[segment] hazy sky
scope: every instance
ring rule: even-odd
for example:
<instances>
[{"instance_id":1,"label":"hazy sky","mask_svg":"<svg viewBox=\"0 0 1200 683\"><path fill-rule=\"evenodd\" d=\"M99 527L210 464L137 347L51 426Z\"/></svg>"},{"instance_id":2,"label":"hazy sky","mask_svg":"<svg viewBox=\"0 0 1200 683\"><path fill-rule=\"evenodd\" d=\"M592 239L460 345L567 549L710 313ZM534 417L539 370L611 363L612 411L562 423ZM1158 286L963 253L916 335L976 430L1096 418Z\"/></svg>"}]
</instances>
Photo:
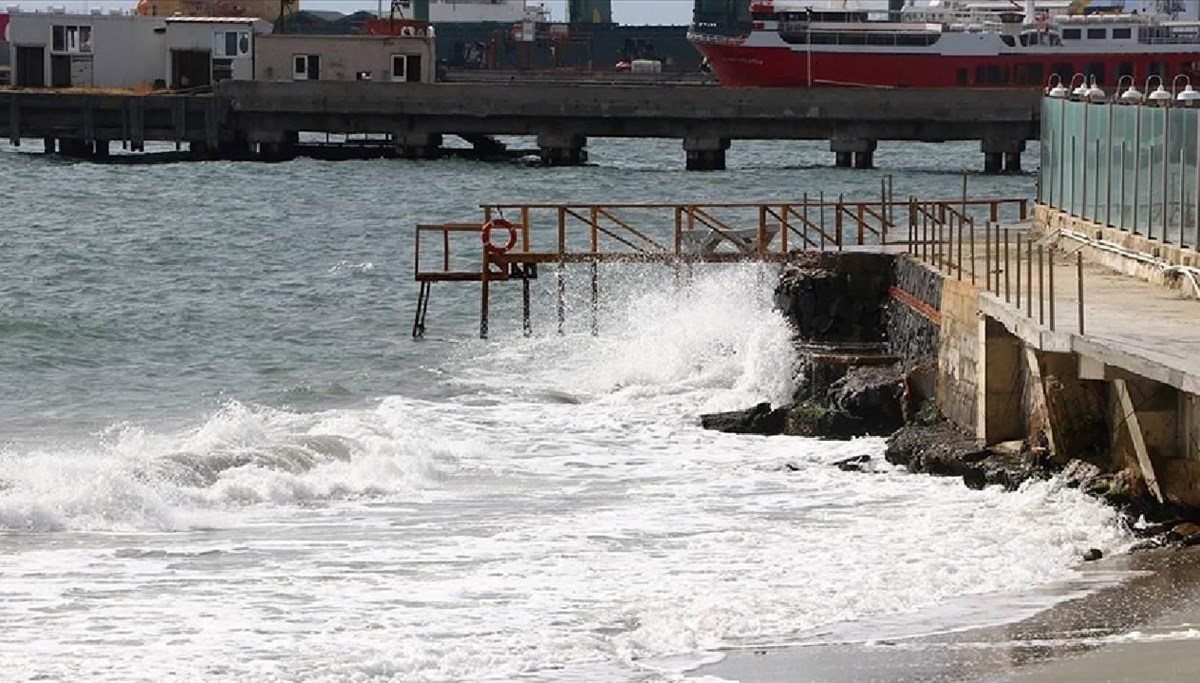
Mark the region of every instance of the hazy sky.
<instances>
[{"instance_id":1,"label":"hazy sky","mask_svg":"<svg viewBox=\"0 0 1200 683\"><path fill-rule=\"evenodd\" d=\"M653 24L685 24L690 22L693 0L613 0L614 20L624 24L646 23ZM71 11L81 11L89 7L115 7L130 8L137 4L134 0L2 0L0 7L15 3L26 9L43 9L48 6L66 6ZM332 9L344 12L350 12L360 9L375 11L378 6L378 0L300 0L302 9ZM566 0L545 0L545 4L549 7L555 20L564 20L566 15ZM390 6L390 0L383 0L385 9Z\"/></svg>"}]
</instances>

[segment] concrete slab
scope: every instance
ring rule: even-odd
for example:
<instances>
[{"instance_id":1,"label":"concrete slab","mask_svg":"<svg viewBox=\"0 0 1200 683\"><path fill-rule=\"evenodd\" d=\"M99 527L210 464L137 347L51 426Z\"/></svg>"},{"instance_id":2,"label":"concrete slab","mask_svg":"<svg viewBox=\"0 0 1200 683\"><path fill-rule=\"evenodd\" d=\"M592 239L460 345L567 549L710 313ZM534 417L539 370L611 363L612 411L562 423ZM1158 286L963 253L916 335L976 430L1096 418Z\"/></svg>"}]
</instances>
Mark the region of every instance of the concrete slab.
<instances>
[{"instance_id":1,"label":"concrete slab","mask_svg":"<svg viewBox=\"0 0 1200 683\"><path fill-rule=\"evenodd\" d=\"M1075 353L1191 393L1200 393L1200 301L1187 298L1184 293L1146 282L1085 261L1083 270L1084 288L1084 334L1079 334L1078 279L1074 244L1065 241L1053 261L1055 330L1049 330L1050 291L1037 285L1037 265L1034 259L1032 318L1027 315L1028 261L1022 253L1019 309L1017 299L1015 241L1019 234L1025 250L1029 237L1029 224L1007 225L1010 242L1007 259L991 259L990 269L999 275L999 291L981 295L981 311L1004 324L1008 330L1039 350ZM984 288L987 269L982 230L978 231L974 264L977 287ZM963 263L963 278L969 280L972 265L969 259ZM1039 304L1046 306L1045 323L1039 317ZM1007 270L1010 275L1006 297L1003 274ZM1048 282L1050 266L1047 261L1044 279Z\"/></svg>"}]
</instances>

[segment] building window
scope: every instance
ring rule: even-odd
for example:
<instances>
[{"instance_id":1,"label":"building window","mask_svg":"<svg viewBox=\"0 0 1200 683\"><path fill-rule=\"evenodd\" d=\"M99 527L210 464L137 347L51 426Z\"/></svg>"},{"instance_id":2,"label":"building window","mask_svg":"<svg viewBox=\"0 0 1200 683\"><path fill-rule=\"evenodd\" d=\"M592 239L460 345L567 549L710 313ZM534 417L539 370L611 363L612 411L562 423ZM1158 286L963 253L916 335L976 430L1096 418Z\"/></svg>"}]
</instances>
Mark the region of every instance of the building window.
<instances>
[{"instance_id":1,"label":"building window","mask_svg":"<svg viewBox=\"0 0 1200 683\"><path fill-rule=\"evenodd\" d=\"M320 80L320 55L294 55L293 60L293 80Z\"/></svg>"},{"instance_id":2,"label":"building window","mask_svg":"<svg viewBox=\"0 0 1200 683\"><path fill-rule=\"evenodd\" d=\"M407 55L393 54L391 57L392 74L390 79L394 82L419 82L422 80L421 67L421 55Z\"/></svg>"},{"instance_id":3,"label":"building window","mask_svg":"<svg viewBox=\"0 0 1200 683\"><path fill-rule=\"evenodd\" d=\"M55 25L52 29L51 51L54 52L79 54L92 52L92 30L91 26Z\"/></svg>"},{"instance_id":4,"label":"building window","mask_svg":"<svg viewBox=\"0 0 1200 683\"><path fill-rule=\"evenodd\" d=\"M246 31L214 31L213 52L213 57L236 57L249 55L251 46L250 33Z\"/></svg>"},{"instance_id":5,"label":"building window","mask_svg":"<svg viewBox=\"0 0 1200 683\"><path fill-rule=\"evenodd\" d=\"M1129 28L1114 28L1112 31L1112 39L1132 39L1132 30Z\"/></svg>"},{"instance_id":6,"label":"building window","mask_svg":"<svg viewBox=\"0 0 1200 683\"><path fill-rule=\"evenodd\" d=\"M1082 36L1082 30L1078 28L1069 28L1062 31L1062 38L1065 40L1079 40Z\"/></svg>"},{"instance_id":7,"label":"building window","mask_svg":"<svg viewBox=\"0 0 1200 683\"><path fill-rule=\"evenodd\" d=\"M1101 40L1107 39L1107 28L1089 28L1087 31L1087 39L1092 40L1098 39Z\"/></svg>"}]
</instances>

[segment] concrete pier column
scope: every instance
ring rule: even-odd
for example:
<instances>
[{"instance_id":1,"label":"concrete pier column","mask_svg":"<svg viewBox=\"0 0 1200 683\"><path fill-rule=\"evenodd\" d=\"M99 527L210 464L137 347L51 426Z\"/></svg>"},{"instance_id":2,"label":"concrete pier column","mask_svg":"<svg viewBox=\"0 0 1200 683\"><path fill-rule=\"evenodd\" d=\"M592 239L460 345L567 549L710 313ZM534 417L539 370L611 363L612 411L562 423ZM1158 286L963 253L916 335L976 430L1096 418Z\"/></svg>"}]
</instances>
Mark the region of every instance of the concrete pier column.
<instances>
[{"instance_id":1,"label":"concrete pier column","mask_svg":"<svg viewBox=\"0 0 1200 683\"><path fill-rule=\"evenodd\" d=\"M984 172L988 174L996 174L1001 173L1003 168L1002 166L1003 156L1001 153L991 152L984 153Z\"/></svg>"},{"instance_id":2,"label":"concrete pier column","mask_svg":"<svg viewBox=\"0 0 1200 683\"><path fill-rule=\"evenodd\" d=\"M396 153L399 157L407 159L435 159L441 156L442 134L414 131L396 131L393 136Z\"/></svg>"},{"instance_id":3,"label":"concrete pier column","mask_svg":"<svg viewBox=\"0 0 1200 683\"><path fill-rule=\"evenodd\" d=\"M830 140L831 151L835 153L836 165L842 168L848 168L852 166L858 169L869 169L873 167L873 155L877 147L877 141L872 139L848 137L835 137Z\"/></svg>"},{"instance_id":4,"label":"concrete pier column","mask_svg":"<svg viewBox=\"0 0 1200 683\"><path fill-rule=\"evenodd\" d=\"M1026 146L1026 142L1023 138L1001 135L986 135L981 142L981 150L984 154L984 173L1020 173L1021 164L1020 157Z\"/></svg>"},{"instance_id":5,"label":"concrete pier column","mask_svg":"<svg viewBox=\"0 0 1200 683\"><path fill-rule=\"evenodd\" d=\"M94 140L92 157L97 160L107 160L110 155L110 141L101 139Z\"/></svg>"},{"instance_id":6,"label":"concrete pier column","mask_svg":"<svg viewBox=\"0 0 1200 683\"><path fill-rule=\"evenodd\" d=\"M570 134L541 134L536 138L542 163L549 166L575 166L583 164L587 159L586 145L587 141L585 136Z\"/></svg>"},{"instance_id":7,"label":"concrete pier column","mask_svg":"<svg viewBox=\"0 0 1200 683\"><path fill-rule=\"evenodd\" d=\"M44 153L49 154L56 154L58 150L57 139L53 137L43 137Z\"/></svg>"},{"instance_id":8,"label":"concrete pier column","mask_svg":"<svg viewBox=\"0 0 1200 683\"><path fill-rule=\"evenodd\" d=\"M86 158L92 155L93 148L84 141L76 138L63 138L59 140L59 153L65 157L78 158Z\"/></svg>"},{"instance_id":9,"label":"concrete pier column","mask_svg":"<svg viewBox=\"0 0 1200 683\"><path fill-rule=\"evenodd\" d=\"M686 170L710 171L715 170L724 170L726 166L726 152L730 146L730 138L710 137L688 137L683 140L683 147L686 153Z\"/></svg>"},{"instance_id":10,"label":"concrete pier column","mask_svg":"<svg viewBox=\"0 0 1200 683\"><path fill-rule=\"evenodd\" d=\"M296 158L296 147L299 141L299 133L295 131L283 131L261 134L252 132L248 137L249 149L255 153L257 158L264 161L286 161Z\"/></svg>"},{"instance_id":11,"label":"concrete pier column","mask_svg":"<svg viewBox=\"0 0 1200 683\"><path fill-rule=\"evenodd\" d=\"M1004 173L1017 174L1022 173L1021 155L1020 153L1008 153L1004 155Z\"/></svg>"}]
</instances>

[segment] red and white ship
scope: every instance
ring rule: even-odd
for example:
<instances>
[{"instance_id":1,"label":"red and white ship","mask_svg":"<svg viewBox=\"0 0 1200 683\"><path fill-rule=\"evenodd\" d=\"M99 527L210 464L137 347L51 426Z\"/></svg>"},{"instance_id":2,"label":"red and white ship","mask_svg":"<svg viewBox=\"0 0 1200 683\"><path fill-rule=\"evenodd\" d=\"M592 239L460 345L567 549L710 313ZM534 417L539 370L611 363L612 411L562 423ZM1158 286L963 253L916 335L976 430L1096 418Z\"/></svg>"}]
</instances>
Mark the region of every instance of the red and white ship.
<instances>
[{"instance_id":1,"label":"red and white ship","mask_svg":"<svg viewBox=\"0 0 1200 683\"><path fill-rule=\"evenodd\" d=\"M1111 87L1125 74L1139 82L1156 73L1169 79L1178 74L1200 76L1200 22L1175 20L1166 15L1113 9L1103 12L1081 13L1089 2L1042 2L1010 0L971 2L960 0L913 0L896 12L863 9L857 0L825 0L797 0L793 3L757 0L751 3L752 29L748 35L732 37L690 33L688 38L699 49L722 85L737 87L891 87L936 88L1045 86L1051 74L1057 74L1067 83L1079 72Z\"/></svg>"}]
</instances>

